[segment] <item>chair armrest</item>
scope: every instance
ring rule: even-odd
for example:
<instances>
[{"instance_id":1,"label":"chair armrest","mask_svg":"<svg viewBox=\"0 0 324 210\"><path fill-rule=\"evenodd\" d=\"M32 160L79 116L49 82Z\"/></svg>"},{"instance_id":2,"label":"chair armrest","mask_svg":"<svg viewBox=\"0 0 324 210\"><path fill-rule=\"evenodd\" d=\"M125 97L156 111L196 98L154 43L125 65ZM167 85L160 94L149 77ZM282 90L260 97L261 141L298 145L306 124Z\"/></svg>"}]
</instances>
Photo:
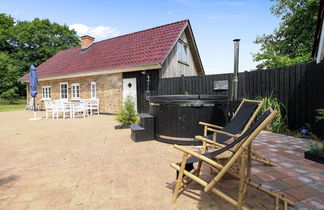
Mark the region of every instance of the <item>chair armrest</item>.
<instances>
[{"instance_id":1,"label":"chair armrest","mask_svg":"<svg viewBox=\"0 0 324 210\"><path fill-rule=\"evenodd\" d=\"M212 129L213 128L207 128L208 131L212 131L212 132L221 134L229 136L234 138L238 138L240 135L235 135L224 131Z\"/></svg>"},{"instance_id":2,"label":"chair armrest","mask_svg":"<svg viewBox=\"0 0 324 210\"><path fill-rule=\"evenodd\" d=\"M196 137L194 138L207 143L221 148L225 146L226 145L220 144L211 140L205 138L201 136L194 136Z\"/></svg>"},{"instance_id":3,"label":"chair armrest","mask_svg":"<svg viewBox=\"0 0 324 210\"><path fill-rule=\"evenodd\" d=\"M199 122L199 125L201 125L214 128L220 129L224 128L223 127L216 125L208 123L203 122Z\"/></svg>"},{"instance_id":4,"label":"chair armrest","mask_svg":"<svg viewBox=\"0 0 324 210\"><path fill-rule=\"evenodd\" d=\"M190 155L202 160L203 161L211 165L220 169L224 168L223 167L222 165L198 153L192 151L186 148L176 145L174 145L174 148L179 150Z\"/></svg>"}]
</instances>

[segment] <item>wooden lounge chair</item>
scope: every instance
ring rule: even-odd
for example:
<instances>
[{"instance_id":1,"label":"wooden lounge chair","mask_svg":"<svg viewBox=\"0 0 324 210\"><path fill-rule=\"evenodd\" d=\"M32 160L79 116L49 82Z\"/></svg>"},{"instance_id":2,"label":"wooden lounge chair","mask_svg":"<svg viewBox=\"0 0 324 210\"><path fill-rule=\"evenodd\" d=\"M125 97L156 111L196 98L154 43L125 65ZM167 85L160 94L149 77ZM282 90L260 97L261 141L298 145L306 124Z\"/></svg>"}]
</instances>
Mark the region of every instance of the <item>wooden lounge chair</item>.
<instances>
[{"instance_id":1,"label":"wooden lounge chair","mask_svg":"<svg viewBox=\"0 0 324 210\"><path fill-rule=\"evenodd\" d=\"M223 127L203 122L199 122L199 124L204 126L204 136L196 136L195 138L199 140L203 138L222 144L224 143L233 137L238 137L240 134L245 132L251 125L254 121L258 115L264 103L264 100L253 100L243 99L233 116L230 122ZM263 163L272 166L277 165L270 160L268 160L256 151L252 149L252 159ZM212 135L208 135L208 132L212 132Z\"/></svg>"},{"instance_id":2,"label":"wooden lounge chair","mask_svg":"<svg viewBox=\"0 0 324 210\"><path fill-rule=\"evenodd\" d=\"M277 210L279 207L279 202L283 200L284 209L288 209L288 205L294 206L293 202L275 193L256 184L251 181L251 150L249 150L251 144L255 137L274 119L278 112L270 109L260 116L260 117L250 128L239 137L225 146L210 140L206 139L203 142L203 149L201 154L192 151L186 148L177 145L173 146L184 153L181 163L171 163L171 167L177 170L178 173L172 199L172 203L175 203L178 196L192 180L203 186L206 193L210 191L237 207L237 209L248 209L243 204L243 200L247 184L274 197ZM230 175L239 180L238 193L238 197L236 200L215 187L217 183L219 183L221 179L226 174ZM215 176L209 183L199 177L200 170L203 163L207 164L219 172ZM229 150L232 154L231 158L224 164L220 164L213 159L212 158L219 155ZM211 144L219 148L212 152L206 152L207 144ZM191 171L193 163L198 163L198 164L195 170Z\"/></svg>"}]
</instances>

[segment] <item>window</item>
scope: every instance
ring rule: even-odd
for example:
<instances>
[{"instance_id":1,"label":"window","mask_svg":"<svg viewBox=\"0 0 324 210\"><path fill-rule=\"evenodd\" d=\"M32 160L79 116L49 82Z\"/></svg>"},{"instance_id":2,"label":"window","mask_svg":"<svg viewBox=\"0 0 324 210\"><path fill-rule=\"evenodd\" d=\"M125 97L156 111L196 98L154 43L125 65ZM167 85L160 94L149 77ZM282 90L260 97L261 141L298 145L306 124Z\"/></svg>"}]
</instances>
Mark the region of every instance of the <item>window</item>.
<instances>
[{"instance_id":1,"label":"window","mask_svg":"<svg viewBox=\"0 0 324 210\"><path fill-rule=\"evenodd\" d=\"M60 98L63 99L68 99L68 83L60 83Z\"/></svg>"},{"instance_id":2,"label":"window","mask_svg":"<svg viewBox=\"0 0 324 210\"><path fill-rule=\"evenodd\" d=\"M51 86L42 86L42 99L51 99Z\"/></svg>"},{"instance_id":3,"label":"window","mask_svg":"<svg viewBox=\"0 0 324 210\"><path fill-rule=\"evenodd\" d=\"M96 98L96 83L95 82L91 82L91 98Z\"/></svg>"},{"instance_id":4,"label":"window","mask_svg":"<svg viewBox=\"0 0 324 210\"><path fill-rule=\"evenodd\" d=\"M178 57L178 61L182 62L186 64L188 63L187 52L187 48L188 48L187 44L181 41L178 41L177 48Z\"/></svg>"},{"instance_id":5,"label":"window","mask_svg":"<svg viewBox=\"0 0 324 210\"><path fill-rule=\"evenodd\" d=\"M80 98L80 85L78 84L73 84L71 85L72 91L72 98Z\"/></svg>"}]
</instances>

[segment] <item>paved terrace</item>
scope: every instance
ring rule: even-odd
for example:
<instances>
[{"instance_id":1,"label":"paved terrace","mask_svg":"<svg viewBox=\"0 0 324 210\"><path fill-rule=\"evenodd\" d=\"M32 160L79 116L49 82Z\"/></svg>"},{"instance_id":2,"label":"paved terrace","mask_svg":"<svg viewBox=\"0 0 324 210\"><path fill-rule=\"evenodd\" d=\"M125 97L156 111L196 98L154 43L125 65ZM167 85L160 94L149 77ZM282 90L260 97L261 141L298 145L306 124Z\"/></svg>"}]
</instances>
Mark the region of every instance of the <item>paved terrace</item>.
<instances>
[{"instance_id":1,"label":"paved terrace","mask_svg":"<svg viewBox=\"0 0 324 210\"><path fill-rule=\"evenodd\" d=\"M114 130L115 121L113 116L93 116L85 119L45 120L31 122L26 119L32 117L32 112L16 111L0 113L0 209L171 209L235 209L230 204L211 193L205 193L199 185L194 183L183 193L179 197L175 205L170 204L175 175L175 171L169 166L170 162L179 161L182 155L171 146L154 141L138 143L133 143L129 136L130 130ZM324 209L324 165L303 159L303 152L308 146L304 140L265 132L260 134L255 142L255 148L278 163L277 167L264 166L257 163L253 164L254 180L275 191L280 191L293 200L297 202L296 209ZM272 209L274 201L271 197L252 188L248 188L245 198L245 205L252 209ZM219 188L232 195L237 195L237 181L230 178L225 178ZM209 171L206 167L202 176L212 178Z\"/></svg>"}]
</instances>

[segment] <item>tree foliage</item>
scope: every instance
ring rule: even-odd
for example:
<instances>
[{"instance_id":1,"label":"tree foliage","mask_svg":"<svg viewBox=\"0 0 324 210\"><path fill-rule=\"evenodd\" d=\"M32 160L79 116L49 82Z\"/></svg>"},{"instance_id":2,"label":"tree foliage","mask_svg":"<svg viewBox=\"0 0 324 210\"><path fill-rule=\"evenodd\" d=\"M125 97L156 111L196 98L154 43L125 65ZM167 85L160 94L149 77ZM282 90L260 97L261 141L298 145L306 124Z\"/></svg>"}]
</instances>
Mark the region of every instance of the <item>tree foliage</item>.
<instances>
[{"instance_id":1,"label":"tree foliage","mask_svg":"<svg viewBox=\"0 0 324 210\"><path fill-rule=\"evenodd\" d=\"M272 34L259 36L256 38L255 43L261 45L260 51L252 56L255 61L260 61L261 63L257 65L257 69L266 68L272 68L308 62L312 60L311 54L313 46L315 32L316 28L317 16L319 5L319 0L270 0L278 2L271 8L271 13L281 19L279 27L274 30Z\"/></svg>"},{"instance_id":2,"label":"tree foliage","mask_svg":"<svg viewBox=\"0 0 324 210\"><path fill-rule=\"evenodd\" d=\"M74 30L70 30L68 26L50 22L48 19L42 19L36 18L31 21L16 21L10 16L2 13L0 16L0 60L1 75L0 86L0 98L9 94L10 95L15 96L16 94L25 95L24 86L19 83L18 79L29 71L29 66L32 64L37 66L61 50L79 45L79 39ZM3 65L5 60L9 65Z\"/></svg>"},{"instance_id":3,"label":"tree foliage","mask_svg":"<svg viewBox=\"0 0 324 210\"><path fill-rule=\"evenodd\" d=\"M17 80L17 68L14 63L7 53L3 52L0 52L0 79L1 77L0 85L1 95L0 93L0 98L12 99L18 96L17 91L18 93L18 87L16 86Z\"/></svg>"}]
</instances>

